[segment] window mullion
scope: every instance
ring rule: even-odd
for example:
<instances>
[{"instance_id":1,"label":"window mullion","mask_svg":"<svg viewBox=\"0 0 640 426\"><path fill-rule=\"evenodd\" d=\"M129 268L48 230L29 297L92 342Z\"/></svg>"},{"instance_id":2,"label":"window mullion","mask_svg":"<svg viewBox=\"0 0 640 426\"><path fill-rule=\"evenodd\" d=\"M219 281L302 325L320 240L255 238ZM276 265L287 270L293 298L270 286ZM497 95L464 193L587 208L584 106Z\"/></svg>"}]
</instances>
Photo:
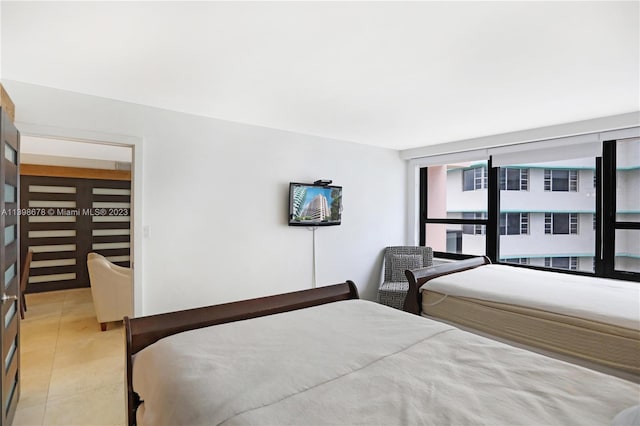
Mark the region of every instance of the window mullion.
<instances>
[{"instance_id":1,"label":"window mullion","mask_svg":"<svg viewBox=\"0 0 640 426\"><path fill-rule=\"evenodd\" d=\"M486 245L486 254L493 263L499 262L499 251L500 229L499 225L500 207L500 189L499 168L492 166L492 158L489 157L487 168L488 174L487 207L487 222L485 243Z\"/></svg>"},{"instance_id":2,"label":"window mullion","mask_svg":"<svg viewBox=\"0 0 640 426\"><path fill-rule=\"evenodd\" d=\"M424 167L420 168L419 175L419 182L420 180L419 189L419 242L420 246L426 246L426 230L427 208L428 182L428 168Z\"/></svg>"},{"instance_id":3,"label":"window mullion","mask_svg":"<svg viewBox=\"0 0 640 426\"><path fill-rule=\"evenodd\" d=\"M616 141L605 141L603 144L602 169L602 183L601 187L602 195L602 244L603 272L605 276L612 276L614 272L615 252L615 226L616 192Z\"/></svg>"}]
</instances>

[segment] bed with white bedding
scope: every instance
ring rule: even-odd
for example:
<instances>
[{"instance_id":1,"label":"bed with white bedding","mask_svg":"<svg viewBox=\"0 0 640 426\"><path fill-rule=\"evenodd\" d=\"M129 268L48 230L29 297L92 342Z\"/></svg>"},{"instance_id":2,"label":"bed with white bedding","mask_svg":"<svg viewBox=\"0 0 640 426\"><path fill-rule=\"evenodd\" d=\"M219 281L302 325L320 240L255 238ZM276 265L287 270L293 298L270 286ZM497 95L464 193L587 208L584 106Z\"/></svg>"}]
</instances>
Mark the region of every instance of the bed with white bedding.
<instances>
[{"instance_id":1,"label":"bed with white bedding","mask_svg":"<svg viewBox=\"0 0 640 426\"><path fill-rule=\"evenodd\" d=\"M418 289L421 314L522 344L566 355L635 375L640 375L640 283L567 274L501 265L480 264L457 271L448 265L449 273L440 274L438 269L406 272L411 286Z\"/></svg>"},{"instance_id":2,"label":"bed with white bedding","mask_svg":"<svg viewBox=\"0 0 640 426\"><path fill-rule=\"evenodd\" d=\"M231 313L226 305L152 317L127 320L128 384L137 401L129 412L129 424L149 425L342 424L489 424L493 425L588 424L609 424L617 413L640 402L640 385L462 331L454 327L360 299L352 288L347 296L324 296L318 303L312 300L317 291L334 292L336 286L299 292L306 300L283 308L282 295L252 303L261 312L256 315L246 314L245 303L242 314ZM179 322L205 323L206 309L217 325L177 332ZM170 327L158 324L175 315Z\"/></svg>"}]
</instances>

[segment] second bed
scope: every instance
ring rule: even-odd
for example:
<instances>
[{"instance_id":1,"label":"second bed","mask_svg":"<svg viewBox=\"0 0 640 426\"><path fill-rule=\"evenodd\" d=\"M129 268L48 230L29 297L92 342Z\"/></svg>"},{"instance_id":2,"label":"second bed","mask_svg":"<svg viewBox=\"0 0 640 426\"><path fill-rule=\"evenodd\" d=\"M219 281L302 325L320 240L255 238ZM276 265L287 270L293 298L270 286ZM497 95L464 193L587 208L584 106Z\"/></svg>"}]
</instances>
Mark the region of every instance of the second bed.
<instances>
[{"instance_id":1,"label":"second bed","mask_svg":"<svg viewBox=\"0 0 640 426\"><path fill-rule=\"evenodd\" d=\"M414 271L406 271L411 286L404 310L436 318L486 334L528 346L583 360L589 363L640 377L640 288L638 283L566 274L500 265L486 264L486 260L480 258Z\"/></svg>"}]
</instances>

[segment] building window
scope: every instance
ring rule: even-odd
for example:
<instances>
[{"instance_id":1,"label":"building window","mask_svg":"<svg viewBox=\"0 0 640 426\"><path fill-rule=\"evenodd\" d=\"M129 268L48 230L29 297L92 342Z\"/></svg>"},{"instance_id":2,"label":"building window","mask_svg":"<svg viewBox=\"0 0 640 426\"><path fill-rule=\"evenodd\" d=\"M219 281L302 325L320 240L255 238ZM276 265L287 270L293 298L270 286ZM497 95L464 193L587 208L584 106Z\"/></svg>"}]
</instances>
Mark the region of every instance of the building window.
<instances>
[{"instance_id":1,"label":"building window","mask_svg":"<svg viewBox=\"0 0 640 426\"><path fill-rule=\"evenodd\" d=\"M574 256L570 257L545 257L545 267L549 267L558 269L573 270L577 270L578 258Z\"/></svg>"},{"instance_id":2,"label":"building window","mask_svg":"<svg viewBox=\"0 0 640 426\"><path fill-rule=\"evenodd\" d=\"M504 259L505 262L508 263L514 264L529 265L529 258L507 258L509 259Z\"/></svg>"},{"instance_id":3,"label":"building window","mask_svg":"<svg viewBox=\"0 0 640 426\"><path fill-rule=\"evenodd\" d=\"M545 234L578 234L578 213L545 213Z\"/></svg>"},{"instance_id":4,"label":"building window","mask_svg":"<svg viewBox=\"0 0 640 426\"><path fill-rule=\"evenodd\" d=\"M462 226L462 233L469 235L485 235L486 226L479 224L467 224ZM461 214L463 219L475 219L477 220L482 219L486 219L486 213L482 212L465 212Z\"/></svg>"},{"instance_id":5,"label":"building window","mask_svg":"<svg viewBox=\"0 0 640 426\"><path fill-rule=\"evenodd\" d=\"M487 189L487 170L486 165L482 167L477 167L469 169L463 171L463 191L470 191L483 189Z\"/></svg>"},{"instance_id":6,"label":"building window","mask_svg":"<svg viewBox=\"0 0 640 426\"><path fill-rule=\"evenodd\" d=\"M500 216L500 235L513 235L528 234L529 230L529 213L501 213Z\"/></svg>"},{"instance_id":7,"label":"building window","mask_svg":"<svg viewBox=\"0 0 640 426\"><path fill-rule=\"evenodd\" d=\"M529 171L528 169L514 168L501 168L499 174L500 186L500 190L519 191L528 189Z\"/></svg>"},{"instance_id":8,"label":"building window","mask_svg":"<svg viewBox=\"0 0 640 426\"><path fill-rule=\"evenodd\" d=\"M450 253L462 253L462 231L456 230L446 230L446 251Z\"/></svg>"},{"instance_id":9,"label":"building window","mask_svg":"<svg viewBox=\"0 0 640 426\"><path fill-rule=\"evenodd\" d=\"M545 169L544 172L544 191L562 191L577 192L578 188L578 170L546 169Z\"/></svg>"}]
</instances>

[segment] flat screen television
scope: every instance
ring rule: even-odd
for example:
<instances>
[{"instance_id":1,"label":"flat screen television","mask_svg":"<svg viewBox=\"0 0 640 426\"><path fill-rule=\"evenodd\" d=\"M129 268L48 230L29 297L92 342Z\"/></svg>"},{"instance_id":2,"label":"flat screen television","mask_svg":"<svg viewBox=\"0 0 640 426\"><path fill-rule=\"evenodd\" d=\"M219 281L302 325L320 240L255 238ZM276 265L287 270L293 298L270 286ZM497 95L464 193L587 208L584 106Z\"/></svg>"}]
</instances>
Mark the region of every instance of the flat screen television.
<instances>
[{"instance_id":1,"label":"flat screen television","mask_svg":"<svg viewBox=\"0 0 640 426\"><path fill-rule=\"evenodd\" d=\"M342 186L319 185L291 182L289 189L289 220L288 224L291 226L328 226L341 224L342 202Z\"/></svg>"}]
</instances>

